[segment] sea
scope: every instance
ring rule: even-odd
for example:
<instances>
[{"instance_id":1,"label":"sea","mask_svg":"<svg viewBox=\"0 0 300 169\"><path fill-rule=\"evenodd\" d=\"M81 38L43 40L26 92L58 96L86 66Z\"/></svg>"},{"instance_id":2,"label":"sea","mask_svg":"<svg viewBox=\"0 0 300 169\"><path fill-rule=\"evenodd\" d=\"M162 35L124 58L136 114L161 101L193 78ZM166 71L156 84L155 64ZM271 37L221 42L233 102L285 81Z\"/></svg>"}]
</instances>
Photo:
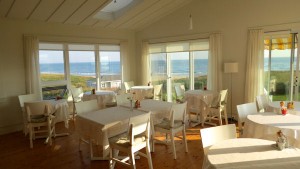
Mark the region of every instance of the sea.
<instances>
[{"instance_id":1,"label":"sea","mask_svg":"<svg viewBox=\"0 0 300 169\"><path fill-rule=\"evenodd\" d=\"M80 63L70 63L70 73L73 75L91 76L95 76L95 62L82 62ZM177 75L189 75L189 60L172 60L171 65L172 65L171 72ZM100 71L102 75L115 75L121 73L121 67L120 62L106 62L100 64ZM64 74L64 63L40 63L40 73L59 74ZM271 61L271 71L284 71L290 69L290 61L288 57L273 57ZM196 59L195 64L194 73L198 75L207 75L208 69L208 59ZM165 73L167 69L166 66L166 62L161 60L155 60L157 61L152 61L151 66L152 74L161 74ZM264 58L264 69L268 71L268 58Z\"/></svg>"}]
</instances>

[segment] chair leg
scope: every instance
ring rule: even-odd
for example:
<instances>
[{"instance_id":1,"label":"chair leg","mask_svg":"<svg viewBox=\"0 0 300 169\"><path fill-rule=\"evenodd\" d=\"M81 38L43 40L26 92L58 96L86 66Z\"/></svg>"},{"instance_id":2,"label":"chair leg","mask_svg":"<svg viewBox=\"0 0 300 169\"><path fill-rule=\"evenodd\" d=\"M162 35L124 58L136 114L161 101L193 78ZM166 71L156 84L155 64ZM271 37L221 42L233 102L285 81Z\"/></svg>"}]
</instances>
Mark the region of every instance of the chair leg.
<instances>
[{"instance_id":1,"label":"chair leg","mask_svg":"<svg viewBox=\"0 0 300 169\"><path fill-rule=\"evenodd\" d=\"M130 154L130 158L131 164L132 169L136 169L135 158L135 156L133 152L131 150Z\"/></svg>"},{"instance_id":2,"label":"chair leg","mask_svg":"<svg viewBox=\"0 0 300 169\"><path fill-rule=\"evenodd\" d=\"M49 145L52 145L52 131L51 124L49 124L48 127L48 135L49 141Z\"/></svg>"},{"instance_id":3,"label":"chair leg","mask_svg":"<svg viewBox=\"0 0 300 169\"><path fill-rule=\"evenodd\" d=\"M224 111L225 123L228 124L228 119L226 109L224 109Z\"/></svg>"},{"instance_id":4,"label":"chair leg","mask_svg":"<svg viewBox=\"0 0 300 169\"><path fill-rule=\"evenodd\" d=\"M219 124L222 125L222 120L221 111L219 111L219 116L218 114L219 118Z\"/></svg>"},{"instance_id":5,"label":"chair leg","mask_svg":"<svg viewBox=\"0 0 300 169\"><path fill-rule=\"evenodd\" d=\"M29 129L30 143L30 148L33 148L33 127L30 126Z\"/></svg>"},{"instance_id":6,"label":"chair leg","mask_svg":"<svg viewBox=\"0 0 300 169\"><path fill-rule=\"evenodd\" d=\"M113 169L114 168L113 163L113 159L112 161L113 155L113 149L111 148L109 148L109 153L110 151L109 156L110 156L109 163L109 169Z\"/></svg>"},{"instance_id":7,"label":"chair leg","mask_svg":"<svg viewBox=\"0 0 300 169\"><path fill-rule=\"evenodd\" d=\"M147 159L148 161L149 169L153 169L152 162L152 160L150 150L150 146L149 141L147 141L146 148Z\"/></svg>"},{"instance_id":8,"label":"chair leg","mask_svg":"<svg viewBox=\"0 0 300 169\"><path fill-rule=\"evenodd\" d=\"M184 127L182 131L182 132L184 144L186 152L188 152L187 142L186 137L186 132Z\"/></svg>"},{"instance_id":9,"label":"chair leg","mask_svg":"<svg viewBox=\"0 0 300 169\"><path fill-rule=\"evenodd\" d=\"M174 159L176 159L176 151L174 139L174 133L172 132L170 133L171 137L170 135L171 139L171 141L173 152Z\"/></svg>"}]
</instances>

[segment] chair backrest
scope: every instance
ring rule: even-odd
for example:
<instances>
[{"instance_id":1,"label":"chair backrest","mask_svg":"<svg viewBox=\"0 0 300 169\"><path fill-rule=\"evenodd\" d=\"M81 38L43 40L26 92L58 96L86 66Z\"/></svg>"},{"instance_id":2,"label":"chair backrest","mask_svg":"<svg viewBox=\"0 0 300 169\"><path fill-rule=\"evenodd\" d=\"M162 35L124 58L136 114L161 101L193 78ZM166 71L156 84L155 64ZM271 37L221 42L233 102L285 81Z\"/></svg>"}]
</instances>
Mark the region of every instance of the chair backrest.
<instances>
[{"instance_id":1,"label":"chair backrest","mask_svg":"<svg viewBox=\"0 0 300 169\"><path fill-rule=\"evenodd\" d=\"M161 92L163 84L158 84L160 85L154 85L154 99L160 99L161 96Z\"/></svg>"},{"instance_id":2,"label":"chair backrest","mask_svg":"<svg viewBox=\"0 0 300 169\"><path fill-rule=\"evenodd\" d=\"M173 127L174 125L175 120L182 121L183 124L185 122L186 114L186 110L187 102L183 102L185 103L177 104L173 104L171 108L170 119L170 126Z\"/></svg>"},{"instance_id":3,"label":"chair backrest","mask_svg":"<svg viewBox=\"0 0 300 169\"><path fill-rule=\"evenodd\" d=\"M185 88L184 85L179 84L175 84L174 86L175 90L176 98L180 98L179 99L184 97L185 92Z\"/></svg>"},{"instance_id":4,"label":"chair backrest","mask_svg":"<svg viewBox=\"0 0 300 169\"><path fill-rule=\"evenodd\" d=\"M92 100L80 102L75 103L75 107L78 115L79 114L89 112L95 111L99 109L98 104L96 99L94 99Z\"/></svg>"},{"instance_id":5,"label":"chair backrest","mask_svg":"<svg viewBox=\"0 0 300 169\"><path fill-rule=\"evenodd\" d=\"M18 97L20 105L23 110L26 110L22 108L24 108L24 103L27 102L36 101L40 101L42 100L40 96L35 94L29 94L25 95L19 95Z\"/></svg>"},{"instance_id":6,"label":"chair backrest","mask_svg":"<svg viewBox=\"0 0 300 169\"><path fill-rule=\"evenodd\" d=\"M81 87L77 87L79 88L72 87L71 90L73 101L74 102L78 102L82 101L82 98L84 93L83 92L83 88Z\"/></svg>"},{"instance_id":7,"label":"chair backrest","mask_svg":"<svg viewBox=\"0 0 300 169\"><path fill-rule=\"evenodd\" d=\"M132 81L128 81L130 82L124 82L124 86L127 93L131 88L132 87L134 86L134 82Z\"/></svg>"},{"instance_id":8,"label":"chair backrest","mask_svg":"<svg viewBox=\"0 0 300 169\"><path fill-rule=\"evenodd\" d=\"M130 140L130 144L133 145L134 143L134 136L139 135L143 133L146 138L149 139L150 135L150 112L144 114L136 116L130 118L129 123L129 132L128 132Z\"/></svg>"},{"instance_id":9,"label":"chair backrest","mask_svg":"<svg viewBox=\"0 0 300 169\"><path fill-rule=\"evenodd\" d=\"M211 107L215 107L217 108L221 106L226 107L227 101L227 95L228 91L227 89L225 90L221 90L218 95L214 95L216 96L214 97L212 102Z\"/></svg>"},{"instance_id":10,"label":"chair backrest","mask_svg":"<svg viewBox=\"0 0 300 169\"><path fill-rule=\"evenodd\" d=\"M117 105L121 105L127 103L131 102L130 101L130 98L132 98L132 94L130 93L123 93L125 94L116 95L116 99Z\"/></svg>"},{"instance_id":11,"label":"chair backrest","mask_svg":"<svg viewBox=\"0 0 300 169\"><path fill-rule=\"evenodd\" d=\"M269 97L266 95L258 95L260 96L256 96L256 101L257 107L259 112L264 112L269 110Z\"/></svg>"},{"instance_id":12,"label":"chair backrest","mask_svg":"<svg viewBox=\"0 0 300 169\"><path fill-rule=\"evenodd\" d=\"M247 117L247 115L252 114L258 113L257 112L257 110L256 103L252 102L251 103L241 104L242 105L237 105L238 119L238 125L240 130L242 130L242 123L244 123Z\"/></svg>"},{"instance_id":13,"label":"chair backrest","mask_svg":"<svg viewBox=\"0 0 300 169\"><path fill-rule=\"evenodd\" d=\"M213 127L205 128L200 130L201 136L202 144L204 151L205 155L209 147L220 141L224 140L229 139L237 138L236 133L236 128L235 124L227 124L229 125L224 125Z\"/></svg>"},{"instance_id":14,"label":"chair backrest","mask_svg":"<svg viewBox=\"0 0 300 169\"><path fill-rule=\"evenodd\" d=\"M49 113L49 107L48 109L49 104L47 102L43 101L34 101L32 102L24 102L24 106L27 118L27 122L28 120L30 123L31 116L42 115L49 115L50 111Z\"/></svg>"}]
</instances>

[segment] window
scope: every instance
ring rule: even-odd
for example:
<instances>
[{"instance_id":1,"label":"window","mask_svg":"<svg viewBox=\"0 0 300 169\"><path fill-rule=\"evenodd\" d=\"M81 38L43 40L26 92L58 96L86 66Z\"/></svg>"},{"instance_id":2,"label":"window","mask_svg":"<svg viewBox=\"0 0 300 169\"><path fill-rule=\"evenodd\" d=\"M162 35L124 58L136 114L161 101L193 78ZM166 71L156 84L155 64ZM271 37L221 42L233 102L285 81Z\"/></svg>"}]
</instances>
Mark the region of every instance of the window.
<instances>
[{"instance_id":1,"label":"window","mask_svg":"<svg viewBox=\"0 0 300 169\"><path fill-rule=\"evenodd\" d=\"M299 60L297 54L297 34L285 34L267 35L264 41L265 45L264 58L264 87L267 93L272 96L274 101L291 100L298 100L299 90L298 79L299 75Z\"/></svg>"},{"instance_id":2,"label":"window","mask_svg":"<svg viewBox=\"0 0 300 169\"><path fill-rule=\"evenodd\" d=\"M198 40L177 42L156 44L152 44L149 46L149 50L151 73L151 78L152 84L163 84L163 100L174 101L175 99L175 94L173 89L174 84L179 84L184 85L185 89L202 89L207 83L208 61L208 39L203 40Z\"/></svg>"},{"instance_id":3,"label":"window","mask_svg":"<svg viewBox=\"0 0 300 169\"><path fill-rule=\"evenodd\" d=\"M121 74L120 45L78 44L42 43L39 44L39 53L40 75L42 90L44 99L53 99L58 96L62 97L66 94L67 88L73 87L83 87L83 91L89 91L93 89L101 90L118 90L121 86Z\"/></svg>"}]
</instances>

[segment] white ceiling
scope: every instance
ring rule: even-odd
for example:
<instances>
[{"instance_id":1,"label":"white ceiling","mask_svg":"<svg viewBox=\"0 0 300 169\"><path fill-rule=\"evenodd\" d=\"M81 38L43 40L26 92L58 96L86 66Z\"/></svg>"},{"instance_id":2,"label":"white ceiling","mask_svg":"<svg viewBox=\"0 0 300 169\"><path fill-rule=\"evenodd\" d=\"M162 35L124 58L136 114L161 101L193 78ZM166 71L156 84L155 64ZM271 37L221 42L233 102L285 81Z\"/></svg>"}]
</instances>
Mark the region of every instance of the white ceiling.
<instances>
[{"instance_id":1,"label":"white ceiling","mask_svg":"<svg viewBox=\"0 0 300 169\"><path fill-rule=\"evenodd\" d=\"M173 12L184 5L192 1L193 0L144 0L114 20L106 20L96 19L94 16L105 6L112 0L0 0L0 17L11 19L18 19L31 21L54 22L66 24L85 25L83 26L99 27L121 29L141 30L165 16ZM116 0L120 2L125 0Z\"/></svg>"}]
</instances>

